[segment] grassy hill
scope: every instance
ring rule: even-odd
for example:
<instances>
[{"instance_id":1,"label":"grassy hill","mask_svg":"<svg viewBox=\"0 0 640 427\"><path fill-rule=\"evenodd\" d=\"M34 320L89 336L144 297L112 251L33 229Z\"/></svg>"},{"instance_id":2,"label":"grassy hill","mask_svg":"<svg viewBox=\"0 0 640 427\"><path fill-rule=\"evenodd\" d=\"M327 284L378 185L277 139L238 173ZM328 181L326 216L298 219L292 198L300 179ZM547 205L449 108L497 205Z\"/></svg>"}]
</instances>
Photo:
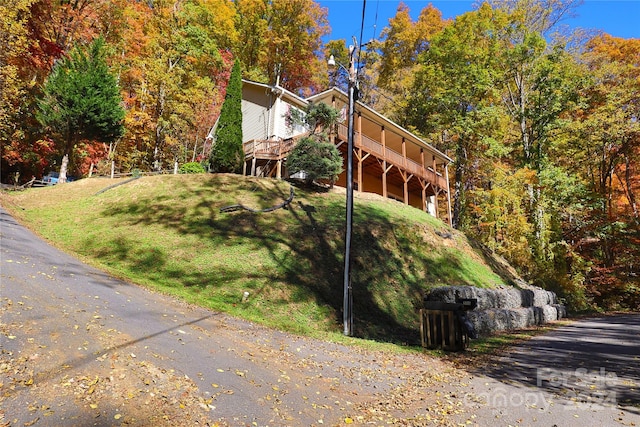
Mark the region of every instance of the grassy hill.
<instances>
[{"instance_id":1,"label":"grassy hill","mask_svg":"<svg viewBox=\"0 0 640 427\"><path fill-rule=\"evenodd\" d=\"M207 175L171 175L144 177L98 193L118 181L96 178L45 188L36 188L17 193L6 193L1 196L2 205L24 223L57 246L117 276L197 304L280 329L319 337L338 336L342 328L343 268L345 201L343 188L321 193L295 188L295 198L287 208L265 213L254 213L244 210L227 213L219 212L222 207L239 203L259 210L279 204L290 196L290 184L286 182L233 175ZM471 285L485 287L508 284L511 277L492 271L485 256L471 245L463 234L421 211L377 196L356 194L352 246L352 277L356 336L382 341L415 343L419 341L419 309L423 296L431 287L445 285ZM241 302L244 291L250 292L249 300Z\"/></svg>"}]
</instances>

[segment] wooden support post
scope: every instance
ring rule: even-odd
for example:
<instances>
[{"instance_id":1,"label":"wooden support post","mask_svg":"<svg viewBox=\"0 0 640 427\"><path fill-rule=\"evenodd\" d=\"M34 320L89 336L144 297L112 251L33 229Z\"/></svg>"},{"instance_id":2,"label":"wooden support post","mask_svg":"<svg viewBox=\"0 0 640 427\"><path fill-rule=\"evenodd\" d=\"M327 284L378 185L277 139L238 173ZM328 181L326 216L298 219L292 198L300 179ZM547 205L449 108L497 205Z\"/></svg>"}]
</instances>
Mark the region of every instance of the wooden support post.
<instances>
[{"instance_id":1,"label":"wooden support post","mask_svg":"<svg viewBox=\"0 0 640 427\"><path fill-rule=\"evenodd\" d=\"M413 178L414 174L408 174L404 171L400 171L400 173L402 177L404 182L403 185L403 197L405 205L409 205L409 201L408 182Z\"/></svg>"},{"instance_id":2,"label":"wooden support post","mask_svg":"<svg viewBox=\"0 0 640 427\"><path fill-rule=\"evenodd\" d=\"M407 162L406 149L406 141L404 137L402 139L402 152L403 162L403 166L406 166Z\"/></svg>"},{"instance_id":3,"label":"wooden support post","mask_svg":"<svg viewBox=\"0 0 640 427\"><path fill-rule=\"evenodd\" d=\"M357 129L357 133L358 139L357 143L358 151L358 186L357 191L362 193L363 189L363 169L362 146L362 116L360 112L358 114Z\"/></svg>"},{"instance_id":4,"label":"wooden support post","mask_svg":"<svg viewBox=\"0 0 640 427\"><path fill-rule=\"evenodd\" d=\"M281 159L277 161L277 165L276 178L278 179L282 179L282 161Z\"/></svg>"},{"instance_id":5,"label":"wooden support post","mask_svg":"<svg viewBox=\"0 0 640 427\"><path fill-rule=\"evenodd\" d=\"M255 155L252 159L251 174L251 176L256 176L256 159Z\"/></svg>"},{"instance_id":6,"label":"wooden support post","mask_svg":"<svg viewBox=\"0 0 640 427\"><path fill-rule=\"evenodd\" d=\"M447 195L447 199L448 217L448 221L450 226L452 226L451 209L451 205L450 188L446 189ZM449 182L448 165L445 164L445 175L447 186L449 187ZM436 207L437 205L437 200L436 202Z\"/></svg>"},{"instance_id":7,"label":"wooden support post","mask_svg":"<svg viewBox=\"0 0 640 427\"><path fill-rule=\"evenodd\" d=\"M427 205L426 192L426 188L427 190L429 184L424 181L425 180L420 179L420 182L422 190L421 192L422 204L423 210L428 213Z\"/></svg>"},{"instance_id":8,"label":"wooden support post","mask_svg":"<svg viewBox=\"0 0 640 427\"><path fill-rule=\"evenodd\" d=\"M386 164L386 160L383 164L382 183L382 194L384 198L388 197L387 180L387 175Z\"/></svg>"},{"instance_id":9,"label":"wooden support post","mask_svg":"<svg viewBox=\"0 0 640 427\"><path fill-rule=\"evenodd\" d=\"M389 171L394 167L393 165L389 165L387 166L385 161L385 167L383 171L383 195L384 197L388 197L387 185L387 181L386 178Z\"/></svg>"},{"instance_id":10,"label":"wooden support post","mask_svg":"<svg viewBox=\"0 0 640 427\"><path fill-rule=\"evenodd\" d=\"M404 203L405 205L409 205L409 199L408 184L408 180L404 179L403 187L404 199Z\"/></svg>"},{"instance_id":11,"label":"wooden support post","mask_svg":"<svg viewBox=\"0 0 640 427\"><path fill-rule=\"evenodd\" d=\"M380 136L382 147L383 166L382 167L383 171L382 178L382 187L383 197L388 198L387 179L387 175L388 169L387 171L386 154L386 135L385 128L383 125L381 128L381 132Z\"/></svg>"}]
</instances>

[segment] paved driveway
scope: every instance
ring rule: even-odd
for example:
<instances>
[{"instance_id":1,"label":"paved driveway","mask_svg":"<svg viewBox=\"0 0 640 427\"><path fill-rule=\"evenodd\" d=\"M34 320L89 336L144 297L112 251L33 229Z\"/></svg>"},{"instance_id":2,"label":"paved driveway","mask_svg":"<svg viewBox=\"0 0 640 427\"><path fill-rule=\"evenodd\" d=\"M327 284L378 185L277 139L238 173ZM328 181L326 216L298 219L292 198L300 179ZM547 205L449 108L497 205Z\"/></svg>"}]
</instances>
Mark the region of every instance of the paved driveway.
<instances>
[{"instance_id":1,"label":"paved driveway","mask_svg":"<svg viewBox=\"0 0 640 427\"><path fill-rule=\"evenodd\" d=\"M7 422L13 425L202 425L218 422L222 425L287 426L329 425L357 418L364 404L374 403L390 390L404 383L410 375L420 374L430 363L420 355L395 358L382 354L285 334L189 305L113 278L53 248L20 225L0 208L1 255L0 260L0 426ZM409 365L422 367L417 370L406 370Z\"/></svg>"},{"instance_id":2,"label":"paved driveway","mask_svg":"<svg viewBox=\"0 0 640 427\"><path fill-rule=\"evenodd\" d=\"M471 371L456 390L464 401L466 414L458 418L476 425L561 426L608 426L619 425L640 426L640 314L627 314L579 320L548 333L534 338L513 348L506 354L477 369Z\"/></svg>"}]
</instances>

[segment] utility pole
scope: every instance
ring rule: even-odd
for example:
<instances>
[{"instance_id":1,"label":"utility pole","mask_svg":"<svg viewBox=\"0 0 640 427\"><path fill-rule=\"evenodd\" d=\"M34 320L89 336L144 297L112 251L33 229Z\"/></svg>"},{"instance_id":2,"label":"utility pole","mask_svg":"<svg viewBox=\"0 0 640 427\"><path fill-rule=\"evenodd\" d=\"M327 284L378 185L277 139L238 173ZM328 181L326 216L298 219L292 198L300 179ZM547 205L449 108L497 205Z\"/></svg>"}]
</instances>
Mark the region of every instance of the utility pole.
<instances>
[{"instance_id":1,"label":"utility pole","mask_svg":"<svg viewBox=\"0 0 640 427\"><path fill-rule=\"evenodd\" d=\"M333 56L330 56L328 64L331 67L338 65L348 72L348 122L346 191L347 196L346 203L344 272L343 289L343 313L344 335L349 336L353 336L353 300L351 280L351 250L353 215L353 159L354 137L354 126L355 104L358 94L357 70L355 65L354 58L356 49L355 45L356 43L354 37L354 45L349 46L349 67L347 68L336 62Z\"/></svg>"},{"instance_id":2,"label":"utility pole","mask_svg":"<svg viewBox=\"0 0 640 427\"><path fill-rule=\"evenodd\" d=\"M354 45L349 47L349 67L348 71L349 75L348 83L348 119L347 164L346 191L347 195L346 208L345 245L344 266L344 292L343 311L344 335L349 336L353 336L353 299L351 279L351 248L353 217L353 160L354 138L354 115L355 103L357 95L357 75L354 62L354 54L356 49Z\"/></svg>"}]
</instances>

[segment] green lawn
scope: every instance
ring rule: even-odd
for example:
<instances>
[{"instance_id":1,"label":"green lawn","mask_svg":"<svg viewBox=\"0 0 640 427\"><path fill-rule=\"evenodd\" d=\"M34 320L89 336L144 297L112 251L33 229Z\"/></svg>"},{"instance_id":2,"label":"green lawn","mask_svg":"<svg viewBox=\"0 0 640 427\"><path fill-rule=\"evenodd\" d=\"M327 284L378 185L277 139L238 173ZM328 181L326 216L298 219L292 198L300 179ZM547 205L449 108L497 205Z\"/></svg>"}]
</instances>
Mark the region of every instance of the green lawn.
<instances>
[{"instance_id":1,"label":"green lawn","mask_svg":"<svg viewBox=\"0 0 640 427\"><path fill-rule=\"evenodd\" d=\"M96 194L116 181L103 178L86 179L67 184L1 195L2 205L20 220L52 243L115 275L158 291L178 296L184 300L276 328L311 336L337 338L342 330L344 223L344 192L315 192L296 188L294 201L286 208L267 213L236 212L220 213L220 207L241 204L259 209L277 205L289 197L290 186L288 182L231 175L200 174L144 177ZM395 201L369 197L365 200L355 197L352 252L352 277L356 336L377 341L415 344L419 342L419 310L424 294L434 285L471 285L485 287L508 284L509 279L495 274L464 236L433 217ZM251 293L247 302L241 302L244 291Z\"/></svg>"}]
</instances>

